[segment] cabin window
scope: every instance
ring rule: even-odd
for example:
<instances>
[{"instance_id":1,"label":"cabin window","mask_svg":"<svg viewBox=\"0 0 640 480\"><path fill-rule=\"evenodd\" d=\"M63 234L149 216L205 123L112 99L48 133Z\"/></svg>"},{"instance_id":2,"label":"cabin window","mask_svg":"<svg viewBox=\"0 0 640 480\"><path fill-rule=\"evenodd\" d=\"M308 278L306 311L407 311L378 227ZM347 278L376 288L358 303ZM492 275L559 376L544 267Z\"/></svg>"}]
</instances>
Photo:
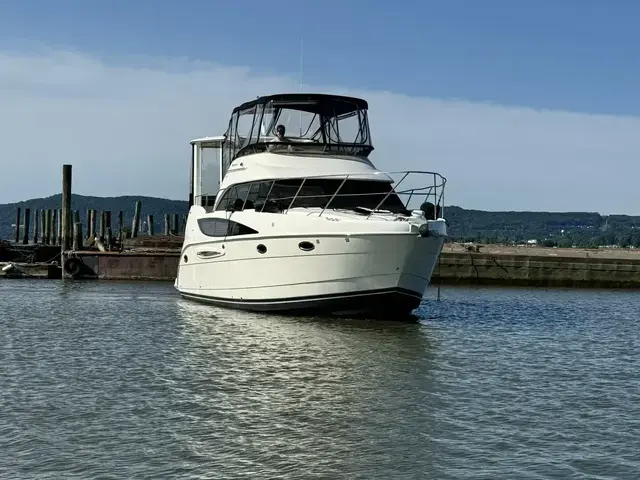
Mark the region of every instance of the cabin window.
<instances>
[{"instance_id":1,"label":"cabin window","mask_svg":"<svg viewBox=\"0 0 640 480\"><path fill-rule=\"evenodd\" d=\"M255 209L259 211L280 212L292 207L324 208L342 183L342 179L307 179L300 189L302 179L281 179L283 180L255 182L251 184L242 184L230 187L223 194L217 210L237 211L245 209ZM347 180L329 206L330 209L343 209L352 210L358 207L372 209L383 201L379 208L397 213L407 213L405 206L396 193L392 193L385 199L386 195L391 191L392 185L388 182L364 180Z\"/></svg>"},{"instance_id":2,"label":"cabin window","mask_svg":"<svg viewBox=\"0 0 640 480\"><path fill-rule=\"evenodd\" d=\"M197 221L202 234L212 237L219 237L243 235L257 234L257 231L243 224L225 219L213 218L202 218Z\"/></svg>"}]
</instances>

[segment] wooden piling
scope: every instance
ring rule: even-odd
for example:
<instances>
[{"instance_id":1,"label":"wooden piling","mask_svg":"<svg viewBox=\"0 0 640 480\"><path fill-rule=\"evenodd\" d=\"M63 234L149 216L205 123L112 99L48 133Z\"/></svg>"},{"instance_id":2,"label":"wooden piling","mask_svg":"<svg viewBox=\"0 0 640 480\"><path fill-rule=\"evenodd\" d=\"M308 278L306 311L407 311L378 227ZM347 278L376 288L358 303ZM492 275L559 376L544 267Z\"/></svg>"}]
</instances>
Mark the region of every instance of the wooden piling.
<instances>
[{"instance_id":1,"label":"wooden piling","mask_svg":"<svg viewBox=\"0 0 640 480\"><path fill-rule=\"evenodd\" d=\"M179 214L175 213L174 215L173 213L172 232L175 236L176 235L179 233Z\"/></svg>"},{"instance_id":2,"label":"wooden piling","mask_svg":"<svg viewBox=\"0 0 640 480\"><path fill-rule=\"evenodd\" d=\"M54 209L50 212L52 212L51 223L51 245L59 245L58 231L57 210L58 209Z\"/></svg>"},{"instance_id":3,"label":"wooden piling","mask_svg":"<svg viewBox=\"0 0 640 480\"><path fill-rule=\"evenodd\" d=\"M82 232L82 223L78 221L73 223L73 251L79 251L83 245ZM79 211L78 216L79 218Z\"/></svg>"},{"instance_id":4,"label":"wooden piling","mask_svg":"<svg viewBox=\"0 0 640 480\"><path fill-rule=\"evenodd\" d=\"M30 212L31 214L30 208L25 208L24 213L23 231L22 238L22 243L26 245L27 244L29 243L29 239L30 217Z\"/></svg>"},{"instance_id":5,"label":"wooden piling","mask_svg":"<svg viewBox=\"0 0 640 480\"><path fill-rule=\"evenodd\" d=\"M111 211L108 210L104 212L105 222L105 243L108 250L111 250L113 237L112 239L111 220Z\"/></svg>"},{"instance_id":6,"label":"wooden piling","mask_svg":"<svg viewBox=\"0 0 640 480\"><path fill-rule=\"evenodd\" d=\"M105 211L100 211L99 232L99 238L101 242L104 242L106 232Z\"/></svg>"},{"instance_id":7,"label":"wooden piling","mask_svg":"<svg viewBox=\"0 0 640 480\"><path fill-rule=\"evenodd\" d=\"M135 206L134 215L132 223L131 238L136 238L137 236L140 222L141 208L141 201L136 201Z\"/></svg>"},{"instance_id":8,"label":"wooden piling","mask_svg":"<svg viewBox=\"0 0 640 480\"><path fill-rule=\"evenodd\" d=\"M90 238L89 231L89 227L91 218L90 217L91 211L90 209L86 209L85 212L85 220L84 225L86 226L86 230L84 230L84 233L86 233L86 237L84 237L88 240Z\"/></svg>"},{"instance_id":9,"label":"wooden piling","mask_svg":"<svg viewBox=\"0 0 640 480\"><path fill-rule=\"evenodd\" d=\"M56 244L56 240L55 219L55 210L53 209L49 209L49 244L53 246L54 245Z\"/></svg>"},{"instance_id":10,"label":"wooden piling","mask_svg":"<svg viewBox=\"0 0 640 480\"><path fill-rule=\"evenodd\" d=\"M71 242L70 235L71 237L71 230L70 226L71 220L71 203L72 181L72 166L66 163L63 167L62 194L61 236L61 243L62 251L68 250Z\"/></svg>"},{"instance_id":11,"label":"wooden piling","mask_svg":"<svg viewBox=\"0 0 640 480\"><path fill-rule=\"evenodd\" d=\"M18 207L17 209L15 227L15 232L14 239L16 244L20 242L20 233L21 213L21 208Z\"/></svg>"},{"instance_id":12,"label":"wooden piling","mask_svg":"<svg viewBox=\"0 0 640 480\"><path fill-rule=\"evenodd\" d=\"M118 214L118 239L121 246L122 246L123 242L124 221L124 216L123 211L119 211Z\"/></svg>"},{"instance_id":13,"label":"wooden piling","mask_svg":"<svg viewBox=\"0 0 640 480\"><path fill-rule=\"evenodd\" d=\"M40 216L40 211L37 209L34 210L33 231L33 241L34 245L39 243L39 238Z\"/></svg>"},{"instance_id":14,"label":"wooden piling","mask_svg":"<svg viewBox=\"0 0 640 480\"><path fill-rule=\"evenodd\" d=\"M41 242L44 246L45 242L45 217L46 217L44 208L43 210L42 208L40 211L40 232Z\"/></svg>"},{"instance_id":15,"label":"wooden piling","mask_svg":"<svg viewBox=\"0 0 640 480\"><path fill-rule=\"evenodd\" d=\"M55 213L55 209L50 209L49 212L49 223L50 241L50 245L56 245L56 230Z\"/></svg>"},{"instance_id":16,"label":"wooden piling","mask_svg":"<svg viewBox=\"0 0 640 480\"><path fill-rule=\"evenodd\" d=\"M90 209L89 212L88 234L88 238L90 238L95 237L96 233L96 210L94 209Z\"/></svg>"},{"instance_id":17,"label":"wooden piling","mask_svg":"<svg viewBox=\"0 0 640 480\"><path fill-rule=\"evenodd\" d=\"M58 220L57 225L57 240L58 244L62 245L62 209L58 209L57 212L57 216Z\"/></svg>"},{"instance_id":18,"label":"wooden piling","mask_svg":"<svg viewBox=\"0 0 640 480\"><path fill-rule=\"evenodd\" d=\"M42 220L43 228L43 244L45 245L49 245L49 220L48 222L49 210L45 208L42 212L43 222Z\"/></svg>"},{"instance_id":19,"label":"wooden piling","mask_svg":"<svg viewBox=\"0 0 640 480\"><path fill-rule=\"evenodd\" d=\"M186 230L187 219L187 215L182 214L182 222L181 226L180 233L184 234Z\"/></svg>"},{"instance_id":20,"label":"wooden piling","mask_svg":"<svg viewBox=\"0 0 640 480\"><path fill-rule=\"evenodd\" d=\"M148 228L147 232L149 236L153 236L154 234L154 223L153 215L149 214L148 216L147 214L147 228Z\"/></svg>"},{"instance_id":21,"label":"wooden piling","mask_svg":"<svg viewBox=\"0 0 640 480\"><path fill-rule=\"evenodd\" d=\"M170 216L169 214L165 214L164 219L164 235L167 236L170 234Z\"/></svg>"}]
</instances>

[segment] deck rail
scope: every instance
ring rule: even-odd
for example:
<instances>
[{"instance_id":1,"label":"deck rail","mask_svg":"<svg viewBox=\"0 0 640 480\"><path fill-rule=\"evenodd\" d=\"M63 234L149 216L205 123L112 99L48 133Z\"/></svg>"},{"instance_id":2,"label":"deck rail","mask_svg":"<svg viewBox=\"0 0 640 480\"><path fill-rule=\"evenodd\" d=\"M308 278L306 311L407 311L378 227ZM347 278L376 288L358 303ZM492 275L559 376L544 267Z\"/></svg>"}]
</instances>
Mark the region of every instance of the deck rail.
<instances>
[{"instance_id":1,"label":"deck rail","mask_svg":"<svg viewBox=\"0 0 640 480\"><path fill-rule=\"evenodd\" d=\"M323 215L327 209L346 209L335 205L345 204L337 200L356 197L366 198L366 202L373 206L372 199L379 199L374 207L357 207L369 218L377 212L385 212L385 204L394 193L403 203L405 210L411 210L411 201L417 202L414 208L418 208L425 203L430 203L433 207L425 213L428 219L436 219L443 216L444 206L444 192L447 179L438 172L409 170L411 171L340 174L326 174L302 177L296 192L291 196L284 196L272 197L273 188L279 182L289 180L298 180L298 178L285 178L250 182L243 200L238 198L242 203L233 209L243 210L247 205L251 193L255 184L270 183L269 191L259 208L256 204L255 209L261 212L265 211L269 201L279 203L281 213L286 213L298 204L304 206L303 200L308 199L316 201L327 197L329 201L314 205L321 208L319 216ZM394 180L391 190L385 191L348 193L344 192L345 186L349 180L380 180L384 175ZM334 178L342 181L333 193L305 195L303 193L304 187L312 185L312 180ZM407 185L414 179L419 179L416 186ZM228 204L227 209L232 206ZM395 181L396 176L399 180Z\"/></svg>"}]
</instances>

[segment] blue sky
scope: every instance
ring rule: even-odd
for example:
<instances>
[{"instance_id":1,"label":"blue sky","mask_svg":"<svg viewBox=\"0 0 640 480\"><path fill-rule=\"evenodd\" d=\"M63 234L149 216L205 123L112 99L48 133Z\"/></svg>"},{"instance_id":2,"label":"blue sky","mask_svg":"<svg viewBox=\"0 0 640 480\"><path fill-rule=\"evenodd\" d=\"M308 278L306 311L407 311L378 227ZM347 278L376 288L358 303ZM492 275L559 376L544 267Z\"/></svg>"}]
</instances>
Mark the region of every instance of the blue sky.
<instances>
[{"instance_id":1,"label":"blue sky","mask_svg":"<svg viewBox=\"0 0 640 480\"><path fill-rule=\"evenodd\" d=\"M15 0L0 3L0 40L4 46L24 47L26 41L78 48L105 56L125 53L166 56L184 56L231 65L246 65L265 72L298 74L300 63L300 38L304 38L304 80L310 83L337 84L443 98L458 98L507 104L597 113L640 114L640 95L636 94L640 79L640 31L637 27L640 3L621 0L539 0L533 3L510 0L466 0L389 2L376 0L274 1L217 2L212 0L154 1Z\"/></svg>"},{"instance_id":2,"label":"blue sky","mask_svg":"<svg viewBox=\"0 0 640 480\"><path fill-rule=\"evenodd\" d=\"M355 0L312 2L270 2L162 1L0 0L0 103L14 106L0 111L0 124L14 141L0 145L0 162L21 150L18 140L34 133L52 135L48 150L33 148L34 161L56 181L38 186L43 195L57 192L59 165L69 158L73 133L90 127L78 118L94 118L111 142L94 155L96 164L76 154L87 172L101 171L100 156L122 156L122 166L139 157L162 163L151 186L143 167L127 182L117 178L83 192L105 195L136 193L183 198L187 183L171 183L181 172L174 162L190 136L221 133L232 105L258 94L298 89L301 37L304 41L304 84L308 90L345 90L370 99L374 142L383 168L386 156L427 146L426 155L444 163L432 166L449 177L452 204L486 209L579 210L640 214L640 206L630 203L639 169L640 86L640 3L620 0L547 1L467 0L386 2ZM25 195L40 196L36 192L5 188L0 193L0 203L19 200ZM142 144L135 131L141 135L163 131L162 149ZM414 161L407 152L406 168L416 167ZM138 147L136 155L124 153Z\"/></svg>"}]
</instances>

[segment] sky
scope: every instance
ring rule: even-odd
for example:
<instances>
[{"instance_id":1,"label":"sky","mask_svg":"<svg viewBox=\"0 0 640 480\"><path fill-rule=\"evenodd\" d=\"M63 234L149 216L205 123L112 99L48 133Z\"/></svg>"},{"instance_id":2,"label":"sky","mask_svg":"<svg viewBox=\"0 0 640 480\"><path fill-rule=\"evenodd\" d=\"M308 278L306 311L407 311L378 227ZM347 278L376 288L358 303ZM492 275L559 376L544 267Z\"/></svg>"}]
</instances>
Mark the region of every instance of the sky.
<instances>
[{"instance_id":1,"label":"sky","mask_svg":"<svg viewBox=\"0 0 640 480\"><path fill-rule=\"evenodd\" d=\"M74 164L74 193L103 196L137 194L179 199L188 199L189 140L201 136L223 134L233 107L256 96L301 90L355 95L367 99L375 151L370 157L381 170L417 169L438 171L447 177L446 203L483 210L587 211L603 213L640 214L640 194L636 186L640 177L640 29L636 27L640 3L621 0L540 0L526 3L509 0L467 0L386 2L375 0L244 2L120 0L0 0L0 179L0 204L59 193L63 163Z\"/></svg>"}]
</instances>

